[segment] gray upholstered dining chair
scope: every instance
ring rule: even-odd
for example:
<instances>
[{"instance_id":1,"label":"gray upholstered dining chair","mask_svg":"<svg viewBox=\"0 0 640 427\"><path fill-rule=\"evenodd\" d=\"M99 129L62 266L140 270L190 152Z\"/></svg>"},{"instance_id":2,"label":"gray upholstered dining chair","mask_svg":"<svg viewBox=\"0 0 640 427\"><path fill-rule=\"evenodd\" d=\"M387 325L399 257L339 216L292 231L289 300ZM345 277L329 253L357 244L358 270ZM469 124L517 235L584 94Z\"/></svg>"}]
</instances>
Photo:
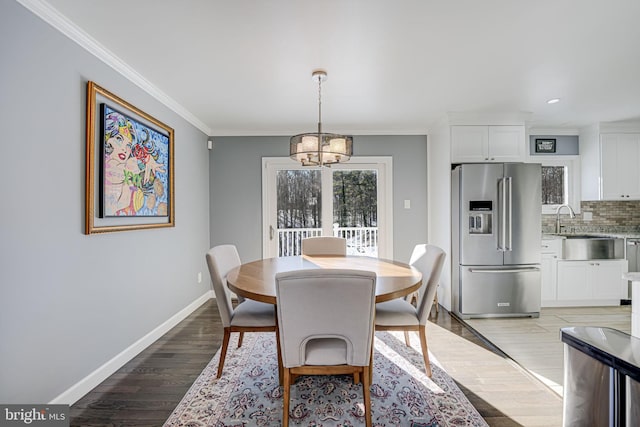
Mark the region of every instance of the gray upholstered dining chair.
<instances>
[{"instance_id":1,"label":"gray upholstered dining chair","mask_svg":"<svg viewBox=\"0 0 640 427\"><path fill-rule=\"evenodd\" d=\"M371 426L370 378L369 367L372 362L373 328L376 277L375 273L361 270L329 269L314 269L278 273L276 277L277 311L283 368L283 426L288 426L291 385L297 375L310 375L353 374L355 384L362 378L366 425Z\"/></svg>"},{"instance_id":2,"label":"gray upholstered dining chair","mask_svg":"<svg viewBox=\"0 0 640 427\"><path fill-rule=\"evenodd\" d=\"M315 237L310 237L302 240L302 255L346 255L346 239L340 237L324 236L319 236Z\"/></svg>"},{"instance_id":3,"label":"gray upholstered dining chair","mask_svg":"<svg viewBox=\"0 0 640 427\"><path fill-rule=\"evenodd\" d=\"M420 244L415 246L411 259L410 264L422 272L423 277L421 286L418 292L417 303L415 307L406 299L398 299L376 304L375 331L390 330L404 330L406 345L410 346L408 331L417 331L420 338L426 373L430 378L432 374L428 353L426 330L426 324L435 296L446 255L442 249L434 245Z\"/></svg>"},{"instance_id":4,"label":"gray upholstered dining chair","mask_svg":"<svg viewBox=\"0 0 640 427\"><path fill-rule=\"evenodd\" d=\"M239 332L238 348L242 345L243 332L276 332L277 337L277 331L274 306L272 305L247 299L240 302L234 309L229 288L227 286L227 275L229 271L241 264L237 250L234 245L220 245L210 249L206 254L206 258L214 290L216 301L224 329L223 341L217 373L217 377L221 376L231 333Z\"/></svg>"}]
</instances>

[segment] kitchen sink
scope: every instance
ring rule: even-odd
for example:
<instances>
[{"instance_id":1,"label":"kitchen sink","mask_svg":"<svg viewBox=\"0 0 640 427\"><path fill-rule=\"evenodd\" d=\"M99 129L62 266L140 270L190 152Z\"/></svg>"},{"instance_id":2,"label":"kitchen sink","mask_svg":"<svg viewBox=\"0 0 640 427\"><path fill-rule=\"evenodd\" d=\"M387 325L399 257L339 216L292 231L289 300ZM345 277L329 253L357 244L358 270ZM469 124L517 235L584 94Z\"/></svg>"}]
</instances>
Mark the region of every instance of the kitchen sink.
<instances>
[{"instance_id":1,"label":"kitchen sink","mask_svg":"<svg viewBox=\"0 0 640 427\"><path fill-rule=\"evenodd\" d=\"M585 260L608 259L624 259L624 239L620 238L596 236L584 235L565 235L566 238L563 241L563 259L568 260Z\"/></svg>"}]
</instances>

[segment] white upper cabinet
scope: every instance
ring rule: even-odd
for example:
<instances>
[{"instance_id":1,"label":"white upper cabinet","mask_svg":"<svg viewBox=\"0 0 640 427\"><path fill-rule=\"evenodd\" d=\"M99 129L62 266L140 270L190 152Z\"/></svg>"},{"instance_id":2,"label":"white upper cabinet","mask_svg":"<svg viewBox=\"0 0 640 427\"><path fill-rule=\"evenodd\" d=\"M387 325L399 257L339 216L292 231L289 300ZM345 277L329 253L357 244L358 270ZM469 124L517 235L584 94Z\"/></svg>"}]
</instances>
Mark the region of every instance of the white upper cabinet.
<instances>
[{"instance_id":1,"label":"white upper cabinet","mask_svg":"<svg viewBox=\"0 0 640 427\"><path fill-rule=\"evenodd\" d=\"M526 144L524 126L460 125L453 125L451 129L451 155L452 163L497 162L524 162Z\"/></svg>"},{"instance_id":2,"label":"white upper cabinet","mask_svg":"<svg viewBox=\"0 0 640 427\"><path fill-rule=\"evenodd\" d=\"M624 134L603 134L600 136L601 162L601 200L640 200L640 134L634 133L626 133Z\"/></svg>"}]
</instances>

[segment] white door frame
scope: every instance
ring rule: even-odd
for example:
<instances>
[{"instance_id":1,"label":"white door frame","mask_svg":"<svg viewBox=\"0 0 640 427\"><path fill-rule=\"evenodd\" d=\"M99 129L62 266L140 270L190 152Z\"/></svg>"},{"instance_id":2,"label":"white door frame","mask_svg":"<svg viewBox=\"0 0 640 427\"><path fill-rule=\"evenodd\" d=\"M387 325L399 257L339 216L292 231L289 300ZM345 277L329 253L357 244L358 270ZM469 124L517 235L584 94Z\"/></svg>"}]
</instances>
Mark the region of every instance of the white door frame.
<instances>
[{"instance_id":1,"label":"white door frame","mask_svg":"<svg viewBox=\"0 0 640 427\"><path fill-rule=\"evenodd\" d=\"M378 224L378 258L393 259L393 211L392 156L372 156L360 157L352 157L348 163L334 164L330 168L335 170L362 169L376 170L378 178L377 191L378 210L377 214ZM270 234L276 231L276 180L270 178L275 176L276 172L280 170L310 169L309 165L304 167L287 157L262 157L262 217L263 227L262 248L263 259L277 256L271 244ZM333 218L333 199L323 191L322 213L325 218ZM331 183L331 173L322 173L323 186ZM332 225L323 223L323 229Z\"/></svg>"}]
</instances>

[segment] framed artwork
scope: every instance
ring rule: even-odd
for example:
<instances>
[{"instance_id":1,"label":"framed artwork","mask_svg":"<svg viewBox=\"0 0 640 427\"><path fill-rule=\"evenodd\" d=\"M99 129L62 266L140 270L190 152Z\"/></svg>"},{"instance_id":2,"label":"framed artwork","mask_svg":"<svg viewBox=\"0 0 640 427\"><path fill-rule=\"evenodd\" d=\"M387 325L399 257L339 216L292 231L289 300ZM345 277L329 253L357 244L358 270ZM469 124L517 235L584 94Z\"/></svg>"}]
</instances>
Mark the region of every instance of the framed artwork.
<instances>
[{"instance_id":1,"label":"framed artwork","mask_svg":"<svg viewBox=\"0 0 640 427\"><path fill-rule=\"evenodd\" d=\"M86 203L85 234L174 226L174 130L168 126L89 80L87 90L86 156Z\"/></svg>"},{"instance_id":2,"label":"framed artwork","mask_svg":"<svg viewBox=\"0 0 640 427\"><path fill-rule=\"evenodd\" d=\"M546 138L545 139L539 138L535 138L535 153L556 153L556 139L552 139Z\"/></svg>"}]
</instances>

